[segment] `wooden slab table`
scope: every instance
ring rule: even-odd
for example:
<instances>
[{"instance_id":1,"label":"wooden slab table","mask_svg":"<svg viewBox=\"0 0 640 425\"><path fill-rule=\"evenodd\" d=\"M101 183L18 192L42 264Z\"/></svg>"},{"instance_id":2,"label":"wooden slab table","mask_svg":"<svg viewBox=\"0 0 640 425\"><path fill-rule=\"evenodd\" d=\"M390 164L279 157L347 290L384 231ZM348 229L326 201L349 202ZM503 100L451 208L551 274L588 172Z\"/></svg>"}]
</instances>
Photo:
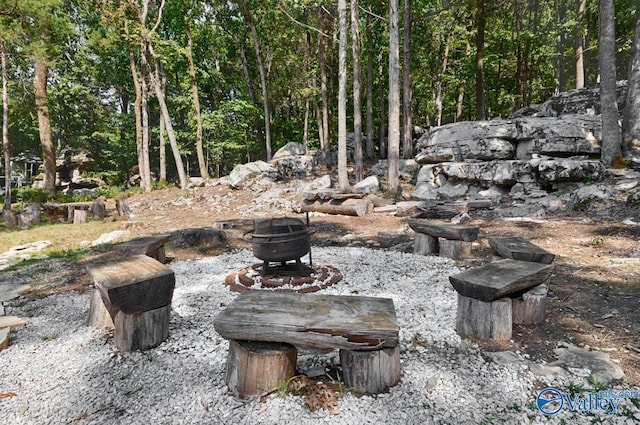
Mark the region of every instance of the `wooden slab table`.
<instances>
[{"instance_id":1,"label":"wooden slab table","mask_svg":"<svg viewBox=\"0 0 640 425\"><path fill-rule=\"evenodd\" d=\"M393 300L386 298L316 294L296 294L254 291L241 294L214 319L214 327L221 336L231 341L227 367L227 384L240 397L252 396L270 389L265 387L265 367L261 365L251 365L251 357L262 363L265 357L256 349L252 351L244 344L245 353L238 353L243 347L239 341L257 341L278 344L289 344L292 348L339 349L344 382L357 392L376 393L384 391L398 382L400 378L400 368L398 342L399 333ZM280 379L288 379L287 375L270 377L276 388ZM260 382L260 388L243 384L243 382ZM286 363L292 361L290 356L281 356Z\"/></svg>"}]
</instances>

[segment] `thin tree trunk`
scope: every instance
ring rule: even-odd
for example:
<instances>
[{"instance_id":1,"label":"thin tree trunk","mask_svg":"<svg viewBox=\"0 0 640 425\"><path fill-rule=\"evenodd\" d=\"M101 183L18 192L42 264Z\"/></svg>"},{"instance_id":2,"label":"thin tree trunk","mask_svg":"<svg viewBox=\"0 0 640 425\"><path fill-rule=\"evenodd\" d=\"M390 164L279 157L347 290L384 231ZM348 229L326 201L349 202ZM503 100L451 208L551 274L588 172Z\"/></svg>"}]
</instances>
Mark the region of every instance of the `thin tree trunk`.
<instances>
[{"instance_id":1,"label":"thin tree trunk","mask_svg":"<svg viewBox=\"0 0 640 425\"><path fill-rule=\"evenodd\" d=\"M599 55L600 85L602 128L601 159L606 167L611 167L613 160L621 156L621 137L618 122L618 112L616 90L615 42L614 14L614 0L600 0L599 12L600 20Z\"/></svg>"},{"instance_id":2,"label":"thin tree trunk","mask_svg":"<svg viewBox=\"0 0 640 425\"><path fill-rule=\"evenodd\" d=\"M388 109L387 96L385 96L385 87L386 87L384 79L384 63L382 53L380 53L378 64L379 84L379 92L380 110L379 117L380 125L379 148L379 159L388 159L387 150L387 145L388 141L386 112Z\"/></svg>"},{"instance_id":3,"label":"thin tree trunk","mask_svg":"<svg viewBox=\"0 0 640 425\"><path fill-rule=\"evenodd\" d=\"M42 59L36 57L34 82L35 100L39 126L39 132L43 155L43 165L44 173L43 190L47 193L52 195L55 193L56 165L55 151L52 138L50 117L47 90L47 85L48 67Z\"/></svg>"},{"instance_id":4,"label":"thin tree trunk","mask_svg":"<svg viewBox=\"0 0 640 425\"><path fill-rule=\"evenodd\" d=\"M400 82L399 46L398 9L398 0L390 0L389 7L389 85L388 142L388 190L390 195L394 196L398 193L399 187L399 156L400 134Z\"/></svg>"},{"instance_id":5,"label":"thin tree trunk","mask_svg":"<svg viewBox=\"0 0 640 425\"><path fill-rule=\"evenodd\" d=\"M328 84L326 57L326 47L324 37L320 36L318 40L318 63L320 70L321 98L322 98L322 132L323 138L320 143L323 159L327 162L330 158L329 151L330 138L329 115L329 103ZM322 29L323 19L319 18L319 24ZM319 17L320 17L322 12L319 11Z\"/></svg>"},{"instance_id":6,"label":"thin tree trunk","mask_svg":"<svg viewBox=\"0 0 640 425\"><path fill-rule=\"evenodd\" d=\"M585 16L587 4L587 0L578 0L578 10L576 20L577 24L575 29L574 48L575 71L576 85L576 89L584 88L585 84L584 53L584 33L583 35L585 20Z\"/></svg>"},{"instance_id":7,"label":"thin tree trunk","mask_svg":"<svg viewBox=\"0 0 640 425\"><path fill-rule=\"evenodd\" d=\"M564 54L565 36L563 31L559 31L556 41L556 85L557 83L556 94L564 91L565 84L564 61ZM565 8L565 0L556 0L555 4L556 10L556 22L559 27L564 23L566 11Z\"/></svg>"},{"instance_id":8,"label":"thin tree trunk","mask_svg":"<svg viewBox=\"0 0 640 425\"><path fill-rule=\"evenodd\" d=\"M369 160L374 159L374 130L373 107L374 96L373 73L374 56L373 49L373 41L371 14L367 13L367 24L366 33L367 43L369 47L367 50L367 100L366 125L367 129L366 148L366 155Z\"/></svg>"},{"instance_id":9,"label":"thin tree trunk","mask_svg":"<svg viewBox=\"0 0 640 425\"><path fill-rule=\"evenodd\" d=\"M636 9L635 19L636 19L635 33L632 48L629 70L625 113L623 123L623 148L628 157L635 156L636 160L640 161L640 7ZM640 162L636 162L635 167L640 166Z\"/></svg>"},{"instance_id":10,"label":"thin tree trunk","mask_svg":"<svg viewBox=\"0 0 640 425\"><path fill-rule=\"evenodd\" d=\"M166 128L163 116L164 115L160 114L159 121L159 181L166 182L167 177L166 166L166 145L165 136ZM160 77L161 91L166 98L166 76L164 72L162 72Z\"/></svg>"},{"instance_id":11,"label":"thin tree trunk","mask_svg":"<svg viewBox=\"0 0 640 425\"><path fill-rule=\"evenodd\" d=\"M347 13L346 0L338 0L339 26L339 62L338 73L339 81L338 104L338 185L341 192L346 193L350 191L350 187L347 170L347 154L346 131L346 103L347 69L346 65L347 57Z\"/></svg>"},{"instance_id":12,"label":"thin tree trunk","mask_svg":"<svg viewBox=\"0 0 640 425\"><path fill-rule=\"evenodd\" d=\"M133 48L129 45L129 50L130 68L135 92L134 109L136 142L138 171L141 176L144 165L143 152L142 148L143 144L142 116L141 110L142 100L142 91L134 54Z\"/></svg>"},{"instance_id":13,"label":"thin tree trunk","mask_svg":"<svg viewBox=\"0 0 640 425\"><path fill-rule=\"evenodd\" d=\"M150 136L149 121L149 107L148 103L149 95L147 83L147 79L145 73L149 69L146 58L146 46L144 41L141 42L141 76L140 80L141 84L141 106L142 128L142 164L139 171L141 179L142 186L146 192L151 192L152 189L151 184L149 154L149 140Z\"/></svg>"},{"instance_id":14,"label":"thin tree trunk","mask_svg":"<svg viewBox=\"0 0 640 425\"><path fill-rule=\"evenodd\" d=\"M445 48L443 56L441 69L436 83L436 96L435 100L436 110L436 125L439 126L442 124L442 118L443 106L442 101L443 79L447 69L448 65L449 52L450 48L451 35L450 33L446 35L445 44Z\"/></svg>"},{"instance_id":15,"label":"thin tree trunk","mask_svg":"<svg viewBox=\"0 0 640 425\"><path fill-rule=\"evenodd\" d=\"M196 122L196 149L200 174L203 179L208 180L209 176L208 169L204 154L203 145L203 127L200 106L199 95L192 50L192 40L190 26L187 19L185 20L185 24L187 40L186 54L189 70L190 81Z\"/></svg>"},{"instance_id":16,"label":"thin tree trunk","mask_svg":"<svg viewBox=\"0 0 640 425\"><path fill-rule=\"evenodd\" d=\"M466 80L462 80L460 84L458 95L456 111L455 122L459 122L462 116L464 102L465 92ZM466 46L466 56L470 55L471 51L471 45L467 39Z\"/></svg>"},{"instance_id":17,"label":"thin tree trunk","mask_svg":"<svg viewBox=\"0 0 640 425\"><path fill-rule=\"evenodd\" d=\"M7 211L11 210L11 155L8 128L8 113L9 109L8 100L8 87L7 64L7 53L6 53L4 41L0 38L0 63L2 75L2 100L3 108L2 115L3 119L2 130L2 139L4 159L4 176L5 180L4 195L4 210Z\"/></svg>"},{"instance_id":18,"label":"thin tree trunk","mask_svg":"<svg viewBox=\"0 0 640 425\"><path fill-rule=\"evenodd\" d=\"M257 99L251 78L248 61L245 48L244 43L236 37L234 37L239 47L243 66L243 71L245 78L249 95L252 103L258 109L260 106ZM263 122L256 116L255 122L255 126L257 134L258 141L260 145L261 149L265 149L264 153L266 157L266 145L263 132Z\"/></svg>"},{"instance_id":19,"label":"thin tree trunk","mask_svg":"<svg viewBox=\"0 0 640 425\"><path fill-rule=\"evenodd\" d=\"M362 136L362 119L361 96L361 78L360 55L360 39L358 9L358 0L351 0L351 24L352 42L353 64L353 94L354 124L355 163L355 175L356 183L364 179L364 174Z\"/></svg>"},{"instance_id":20,"label":"thin tree trunk","mask_svg":"<svg viewBox=\"0 0 640 425\"><path fill-rule=\"evenodd\" d=\"M242 9L245 22L250 28L253 40L260 75L263 101L264 124L265 134L266 160L270 162L272 154L270 123L270 113L266 75L262 55L260 41L249 9L246 0L240 0L240 4Z\"/></svg>"},{"instance_id":21,"label":"thin tree trunk","mask_svg":"<svg viewBox=\"0 0 640 425\"><path fill-rule=\"evenodd\" d=\"M477 0L477 6L476 23L477 27L476 44L476 116L477 120L483 120L486 118L485 111L484 74L484 54L485 32L485 0Z\"/></svg>"},{"instance_id":22,"label":"thin tree trunk","mask_svg":"<svg viewBox=\"0 0 640 425\"><path fill-rule=\"evenodd\" d=\"M404 0L404 26L403 49L403 66L402 70L403 76L403 146L402 150L404 159L409 159L413 157L413 135L412 112L411 106L412 102L411 73L411 27L412 17L411 0Z\"/></svg>"}]
</instances>

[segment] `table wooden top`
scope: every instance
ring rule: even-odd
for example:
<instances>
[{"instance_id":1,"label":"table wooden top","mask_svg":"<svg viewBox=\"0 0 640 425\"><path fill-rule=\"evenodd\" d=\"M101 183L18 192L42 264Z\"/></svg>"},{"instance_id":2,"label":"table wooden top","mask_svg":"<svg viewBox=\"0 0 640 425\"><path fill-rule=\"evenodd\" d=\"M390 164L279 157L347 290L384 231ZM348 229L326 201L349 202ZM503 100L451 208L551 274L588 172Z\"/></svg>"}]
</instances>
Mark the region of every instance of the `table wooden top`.
<instances>
[{"instance_id":1,"label":"table wooden top","mask_svg":"<svg viewBox=\"0 0 640 425\"><path fill-rule=\"evenodd\" d=\"M399 332L393 300L386 298L316 294L296 294L260 291L251 291L241 294L214 319L214 326L217 332L226 339L238 340L284 342L305 348L363 350L379 349L383 347L395 347L398 343Z\"/></svg>"}]
</instances>

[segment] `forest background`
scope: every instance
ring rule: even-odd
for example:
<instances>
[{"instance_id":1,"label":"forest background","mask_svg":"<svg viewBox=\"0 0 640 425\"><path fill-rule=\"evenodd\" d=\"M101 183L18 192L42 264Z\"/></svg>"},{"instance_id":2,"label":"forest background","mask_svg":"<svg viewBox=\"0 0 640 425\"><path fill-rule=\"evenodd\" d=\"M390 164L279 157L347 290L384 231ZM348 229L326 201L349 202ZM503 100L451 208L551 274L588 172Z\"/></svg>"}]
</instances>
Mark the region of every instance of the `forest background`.
<instances>
[{"instance_id":1,"label":"forest background","mask_svg":"<svg viewBox=\"0 0 640 425\"><path fill-rule=\"evenodd\" d=\"M413 125L428 127L456 121L489 119L505 115L567 89L598 86L600 77L624 79L632 73L634 36L640 14L635 0L403 0L380 1L264 0L5 0L0 7L0 47L3 75L3 141L6 170L10 153L32 152L43 156L44 191L55 192L55 155L64 147L85 148L95 156L90 174L116 186L126 181L133 166L140 170L142 188L151 191L155 180L175 182L184 187L188 176L212 177L226 174L238 163L270 158L273 152L291 140L320 151L327 162L338 145L338 165L345 162L344 138L347 128L355 133L356 179L362 178L361 160L398 156L413 158ZM613 72L601 73L604 48L612 60ZM604 25L609 25L609 44L602 43Z\"/></svg>"}]
</instances>

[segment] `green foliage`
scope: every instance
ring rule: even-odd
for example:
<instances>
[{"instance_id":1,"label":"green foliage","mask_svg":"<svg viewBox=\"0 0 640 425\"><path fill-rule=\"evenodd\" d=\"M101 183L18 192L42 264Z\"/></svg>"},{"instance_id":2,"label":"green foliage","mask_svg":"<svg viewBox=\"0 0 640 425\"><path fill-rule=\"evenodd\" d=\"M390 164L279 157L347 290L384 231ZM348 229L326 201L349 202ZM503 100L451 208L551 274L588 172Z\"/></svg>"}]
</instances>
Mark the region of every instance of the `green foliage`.
<instances>
[{"instance_id":1,"label":"green foliage","mask_svg":"<svg viewBox=\"0 0 640 425\"><path fill-rule=\"evenodd\" d=\"M24 186L26 187L14 188L12 191L12 201L26 204L31 203L44 203L50 200L50 195L44 192L41 188L32 187Z\"/></svg>"}]
</instances>

